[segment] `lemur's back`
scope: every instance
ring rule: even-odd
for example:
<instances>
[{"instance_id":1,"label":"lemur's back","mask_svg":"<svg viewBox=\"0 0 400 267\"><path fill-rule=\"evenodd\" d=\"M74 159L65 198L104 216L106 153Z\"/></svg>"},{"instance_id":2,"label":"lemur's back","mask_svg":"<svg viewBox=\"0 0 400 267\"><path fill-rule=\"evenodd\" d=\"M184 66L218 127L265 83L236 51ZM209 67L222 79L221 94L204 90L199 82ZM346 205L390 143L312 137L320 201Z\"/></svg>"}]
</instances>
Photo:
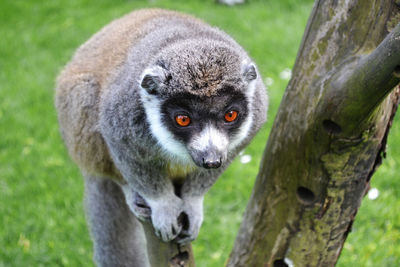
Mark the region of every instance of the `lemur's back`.
<instances>
[{"instance_id":1,"label":"lemur's back","mask_svg":"<svg viewBox=\"0 0 400 267\"><path fill-rule=\"evenodd\" d=\"M167 21L171 18L178 18L201 24L199 20L186 15L171 11L156 9L144 9L146 10L135 11L107 25L80 47L57 79L56 96L56 103L61 131L72 158L84 171L99 175L115 176L119 175L112 162L103 139L98 129L99 104L103 91L118 73L121 67L126 62L129 49L134 46L141 38L154 29L153 21L161 19Z\"/></svg>"}]
</instances>

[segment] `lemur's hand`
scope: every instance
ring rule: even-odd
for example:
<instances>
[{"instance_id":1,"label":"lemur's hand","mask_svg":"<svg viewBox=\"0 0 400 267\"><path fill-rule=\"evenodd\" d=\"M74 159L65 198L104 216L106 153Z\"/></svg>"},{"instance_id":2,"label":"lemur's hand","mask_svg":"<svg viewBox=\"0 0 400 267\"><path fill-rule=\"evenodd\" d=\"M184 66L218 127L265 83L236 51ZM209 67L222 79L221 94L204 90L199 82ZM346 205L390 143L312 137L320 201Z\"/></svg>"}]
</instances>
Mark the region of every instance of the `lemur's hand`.
<instances>
[{"instance_id":1,"label":"lemur's hand","mask_svg":"<svg viewBox=\"0 0 400 267\"><path fill-rule=\"evenodd\" d=\"M181 199L174 195L169 196L171 197L166 197L155 200L153 199L148 199L147 202L151 209L151 218L153 226L155 230L156 235L164 242L168 242L176 238L180 233L182 229L182 225L178 219L180 214L182 213L183 204Z\"/></svg>"},{"instance_id":2,"label":"lemur's hand","mask_svg":"<svg viewBox=\"0 0 400 267\"><path fill-rule=\"evenodd\" d=\"M126 201L130 209L139 220L146 221L152 220L151 221L155 230L155 233L162 241L167 242L176 238L182 229L182 225L179 219L179 217L183 210L183 200L173 194L161 197L157 199L143 197L128 185L123 185L122 188L124 192Z\"/></svg>"},{"instance_id":3,"label":"lemur's hand","mask_svg":"<svg viewBox=\"0 0 400 267\"><path fill-rule=\"evenodd\" d=\"M203 197L188 197L184 198L183 211L187 217L182 220L187 220L187 222L183 222L183 228L177 239L177 243L183 244L188 243L196 239L198 235L203 219Z\"/></svg>"}]
</instances>

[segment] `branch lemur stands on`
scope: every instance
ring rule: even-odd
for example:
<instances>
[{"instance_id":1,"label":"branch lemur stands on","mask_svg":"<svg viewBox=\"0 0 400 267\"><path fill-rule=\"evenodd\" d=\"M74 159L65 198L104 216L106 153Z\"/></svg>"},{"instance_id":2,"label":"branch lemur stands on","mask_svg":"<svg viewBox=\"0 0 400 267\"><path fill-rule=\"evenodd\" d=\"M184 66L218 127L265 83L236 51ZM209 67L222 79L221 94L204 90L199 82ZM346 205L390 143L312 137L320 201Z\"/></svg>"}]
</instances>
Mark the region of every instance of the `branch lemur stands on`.
<instances>
[{"instance_id":1,"label":"branch lemur stands on","mask_svg":"<svg viewBox=\"0 0 400 267\"><path fill-rule=\"evenodd\" d=\"M95 260L99 266L145 266L141 259L145 258L143 229L137 218L151 220L157 236L165 242L173 240L179 243L185 243L196 239L203 219L203 197L237 153L244 148L266 120L267 104L266 90L255 65L241 46L225 33L190 16L175 12L156 9L148 9L133 12L107 25L79 48L58 78L56 90L56 106L62 135L71 156L79 166L85 178L86 211L94 244ZM182 227L181 220L182 216L186 217L187 227Z\"/></svg>"}]
</instances>

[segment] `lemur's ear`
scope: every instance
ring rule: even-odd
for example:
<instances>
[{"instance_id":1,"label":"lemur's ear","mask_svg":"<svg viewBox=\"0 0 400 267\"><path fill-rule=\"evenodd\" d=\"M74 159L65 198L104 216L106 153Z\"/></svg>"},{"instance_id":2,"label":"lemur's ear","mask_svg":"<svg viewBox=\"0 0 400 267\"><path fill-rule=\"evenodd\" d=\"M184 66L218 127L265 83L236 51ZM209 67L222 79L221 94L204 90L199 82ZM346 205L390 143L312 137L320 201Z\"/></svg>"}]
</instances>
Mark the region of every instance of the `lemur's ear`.
<instances>
[{"instance_id":1,"label":"lemur's ear","mask_svg":"<svg viewBox=\"0 0 400 267\"><path fill-rule=\"evenodd\" d=\"M242 61L242 75L244 79L246 82L250 82L256 79L257 77L257 72L255 66L253 62L247 63L249 62L244 61L243 63Z\"/></svg>"},{"instance_id":2,"label":"lemur's ear","mask_svg":"<svg viewBox=\"0 0 400 267\"><path fill-rule=\"evenodd\" d=\"M157 94L164 81L166 80L167 74L165 69L160 66L156 65L157 66L150 67L144 70L141 81L140 82L140 86L144 89L150 94Z\"/></svg>"}]
</instances>

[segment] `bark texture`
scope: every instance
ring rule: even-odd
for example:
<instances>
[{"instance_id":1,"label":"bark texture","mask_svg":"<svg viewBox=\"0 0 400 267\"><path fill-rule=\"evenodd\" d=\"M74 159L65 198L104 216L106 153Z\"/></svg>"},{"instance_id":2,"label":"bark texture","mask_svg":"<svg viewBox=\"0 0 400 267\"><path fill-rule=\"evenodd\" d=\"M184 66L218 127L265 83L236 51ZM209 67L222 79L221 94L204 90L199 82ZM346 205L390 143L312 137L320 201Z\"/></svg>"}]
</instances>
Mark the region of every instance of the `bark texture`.
<instances>
[{"instance_id":1,"label":"bark texture","mask_svg":"<svg viewBox=\"0 0 400 267\"><path fill-rule=\"evenodd\" d=\"M400 57L400 0L317 0L311 13L294 68L292 78L286 90L271 132L251 198L227 266L334 266L341 251L363 197L368 190L371 175L380 163L390 125L399 101Z\"/></svg>"}]
</instances>

